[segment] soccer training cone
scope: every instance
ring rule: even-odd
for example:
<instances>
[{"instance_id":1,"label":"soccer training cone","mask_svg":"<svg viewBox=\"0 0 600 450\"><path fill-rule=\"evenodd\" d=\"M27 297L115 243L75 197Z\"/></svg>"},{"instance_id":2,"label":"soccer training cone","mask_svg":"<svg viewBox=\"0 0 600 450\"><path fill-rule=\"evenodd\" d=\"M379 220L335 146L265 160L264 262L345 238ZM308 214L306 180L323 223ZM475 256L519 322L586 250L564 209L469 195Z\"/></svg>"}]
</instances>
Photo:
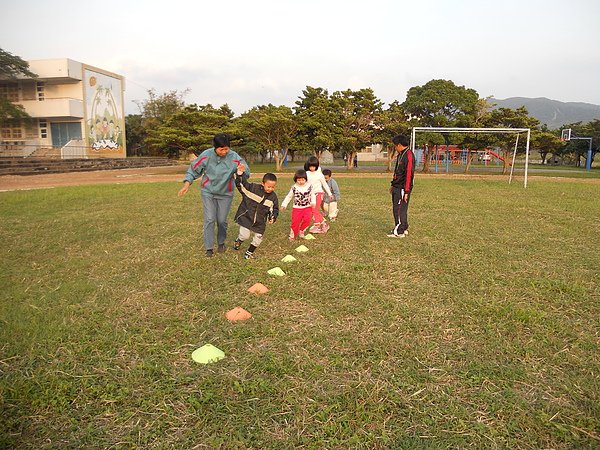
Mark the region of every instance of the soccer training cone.
<instances>
[{"instance_id":1,"label":"soccer training cone","mask_svg":"<svg viewBox=\"0 0 600 450\"><path fill-rule=\"evenodd\" d=\"M305 246L303 245L301 245L295 249L297 253L298 252L300 253L304 252L308 252L309 249Z\"/></svg>"},{"instance_id":2,"label":"soccer training cone","mask_svg":"<svg viewBox=\"0 0 600 450\"><path fill-rule=\"evenodd\" d=\"M192 359L196 362L203 364L213 363L218 361L224 358L225 356L224 352L210 344L205 344L205 345L195 350L192 354Z\"/></svg>"},{"instance_id":3,"label":"soccer training cone","mask_svg":"<svg viewBox=\"0 0 600 450\"><path fill-rule=\"evenodd\" d=\"M285 262L292 262L297 261L297 259L291 255L287 255L280 261Z\"/></svg>"},{"instance_id":4,"label":"soccer training cone","mask_svg":"<svg viewBox=\"0 0 600 450\"><path fill-rule=\"evenodd\" d=\"M306 234L304 237L305 240L314 240L316 239L313 235L309 233L310 234Z\"/></svg>"},{"instance_id":5,"label":"soccer training cone","mask_svg":"<svg viewBox=\"0 0 600 450\"><path fill-rule=\"evenodd\" d=\"M280 267L276 267L267 271L268 274L271 275L280 276L284 276L285 274L285 273Z\"/></svg>"},{"instance_id":6,"label":"soccer training cone","mask_svg":"<svg viewBox=\"0 0 600 450\"><path fill-rule=\"evenodd\" d=\"M256 283L248 289L248 292L258 294L264 294L268 292L269 290L266 286L260 283Z\"/></svg>"},{"instance_id":7,"label":"soccer training cone","mask_svg":"<svg viewBox=\"0 0 600 450\"><path fill-rule=\"evenodd\" d=\"M236 307L226 313L226 318L231 321L241 321L250 319L253 315L241 307Z\"/></svg>"}]
</instances>

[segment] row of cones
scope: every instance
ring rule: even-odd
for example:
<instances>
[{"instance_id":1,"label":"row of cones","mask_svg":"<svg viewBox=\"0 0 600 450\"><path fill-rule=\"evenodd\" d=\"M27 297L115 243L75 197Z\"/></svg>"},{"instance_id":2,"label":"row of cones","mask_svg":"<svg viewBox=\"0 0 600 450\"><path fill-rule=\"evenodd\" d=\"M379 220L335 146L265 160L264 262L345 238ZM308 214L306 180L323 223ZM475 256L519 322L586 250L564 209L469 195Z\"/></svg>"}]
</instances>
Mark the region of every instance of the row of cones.
<instances>
[{"instance_id":1,"label":"row of cones","mask_svg":"<svg viewBox=\"0 0 600 450\"><path fill-rule=\"evenodd\" d=\"M203 364L207 364L217 362L225 357L225 352L210 344L206 344L192 352L192 359L196 362ZM241 307L236 307L224 314L229 321L242 321L252 318L252 314ZM248 289L249 293L261 295L265 294L270 291L264 284L257 282ZM268 271L269 274L281 276L285 274L281 268L276 267ZM307 252L308 248L304 244L295 249L299 253ZM286 255L282 260L284 262L292 262L297 259L290 255ZM309 235L313 239L315 238Z\"/></svg>"}]
</instances>

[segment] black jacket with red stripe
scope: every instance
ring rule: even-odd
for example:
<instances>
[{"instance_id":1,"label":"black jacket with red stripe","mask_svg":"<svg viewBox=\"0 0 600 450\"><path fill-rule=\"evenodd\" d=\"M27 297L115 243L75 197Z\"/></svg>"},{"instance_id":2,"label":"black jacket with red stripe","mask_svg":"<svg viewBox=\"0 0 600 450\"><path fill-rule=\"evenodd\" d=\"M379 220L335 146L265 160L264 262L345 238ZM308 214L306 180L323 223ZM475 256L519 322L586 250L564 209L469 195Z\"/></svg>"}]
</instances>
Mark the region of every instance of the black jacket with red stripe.
<instances>
[{"instance_id":1,"label":"black jacket with red stripe","mask_svg":"<svg viewBox=\"0 0 600 450\"><path fill-rule=\"evenodd\" d=\"M245 172L241 175L235 173L235 182L236 186L242 195L242 200L235 215L235 222L244 227L249 229L255 233L264 234L268 220L276 221L279 213L279 208L278 197L274 191L269 193L265 192L264 188L262 184L248 182L248 176Z\"/></svg>"},{"instance_id":2,"label":"black jacket with red stripe","mask_svg":"<svg viewBox=\"0 0 600 450\"><path fill-rule=\"evenodd\" d=\"M403 189L405 193L411 193L413 186L415 168L415 158L413 153L408 147L397 156L392 182L391 183L392 187L399 189Z\"/></svg>"}]
</instances>

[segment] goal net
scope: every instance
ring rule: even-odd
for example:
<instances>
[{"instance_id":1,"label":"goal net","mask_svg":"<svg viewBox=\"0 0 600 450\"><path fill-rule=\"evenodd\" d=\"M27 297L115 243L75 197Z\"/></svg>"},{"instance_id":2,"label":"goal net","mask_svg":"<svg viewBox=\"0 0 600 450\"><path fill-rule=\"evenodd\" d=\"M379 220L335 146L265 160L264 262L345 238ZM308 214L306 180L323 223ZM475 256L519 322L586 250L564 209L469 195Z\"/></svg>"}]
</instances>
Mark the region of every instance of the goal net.
<instances>
[{"instance_id":1,"label":"goal net","mask_svg":"<svg viewBox=\"0 0 600 450\"><path fill-rule=\"evenodd\" d=\"M414 153L415 150L416 134L420 132L423 133L461 133L465 134L480 133L492 133L515 134L516 136L514 151L513 153L509 179L509 184L512 182L513 172L519 138L520 134L526 134L525 164L524 173L524 187L527 188L528 174L530 136L530 128L471 128L449 127L412 127L411 144L411 149Z\"/></svg>"}]
</instances>

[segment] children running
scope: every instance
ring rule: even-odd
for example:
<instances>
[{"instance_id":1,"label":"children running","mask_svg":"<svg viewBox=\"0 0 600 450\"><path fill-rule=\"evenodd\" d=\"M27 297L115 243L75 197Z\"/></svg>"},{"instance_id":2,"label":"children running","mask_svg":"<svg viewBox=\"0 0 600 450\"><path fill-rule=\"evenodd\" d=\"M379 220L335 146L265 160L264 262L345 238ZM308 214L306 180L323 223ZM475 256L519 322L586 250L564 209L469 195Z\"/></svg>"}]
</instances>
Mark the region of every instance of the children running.
<instances>
[{"instance_id":1,"label":"children running","mask_svg":"<svg viewBox=\"0 0 600 450\"><path fill-rule=\"evenodd\" d=\"M334 199L332 200L328 197L324 198L322 206L325 213L329 218L332 222L336 220L338 213L338 202L340 201L341 195L338 184L332 177L332 171L329 169L324 169L322 172L325 179L333 195Z\"/></svg>"},{"instance_id":2,"label":"children running","mask_svg":"<svg viewBox=\"0 0 600 450\"><path fill-rule=\"evenodd\" d=\"M284 211L291 200L293 199L293 205L289 240L293 241L297 238L304 238L305 231L310 224L312 211L316 203L315 194L311 185L307 181L308 179L306 170L301 169L296 171L294 178L295 183L291 188L282 203L281 210Z\"/></svg>"},{"instance_id":3,"label":"children running","mask_svg":"<svg viewBox=\"0 0 600 450\"><path fill-rule=\"evenodd\" d=\"M256 249L262 242L267 223L271 224L276 221L279 211L278 198L274 191L277 183L277 177L272 173L266 173L263 177L261 184L248 182L248 176L245 172L245 166L241 163L237 168L235 179L236 186L242 195L242 200L235 215L235 222L240 225L239 233L237 238L234 243L234 250L239 250L243 242L250 238L251 232L254 232L254 236L250 245L244 255L244 259L249 259L254 258L254 253Z\"/></svg>"},{"instance_id":4,"label":"children running","mask_svg":"<svg viewBox=\"0 0 600 450\"><path fill-rule=\"evenodd\" d=\"M304 168L307 174L307 183L311 185L315 196L315 204L312 210L312 214L314 223L310 230L311 233L326 233L329 227L320 211L323 200L324 192L329 196L330 200L333 200L333 195L327 183L319 166L319 159L315 156L310 156L304 166Z\"/></svg>"}]
</instances>

